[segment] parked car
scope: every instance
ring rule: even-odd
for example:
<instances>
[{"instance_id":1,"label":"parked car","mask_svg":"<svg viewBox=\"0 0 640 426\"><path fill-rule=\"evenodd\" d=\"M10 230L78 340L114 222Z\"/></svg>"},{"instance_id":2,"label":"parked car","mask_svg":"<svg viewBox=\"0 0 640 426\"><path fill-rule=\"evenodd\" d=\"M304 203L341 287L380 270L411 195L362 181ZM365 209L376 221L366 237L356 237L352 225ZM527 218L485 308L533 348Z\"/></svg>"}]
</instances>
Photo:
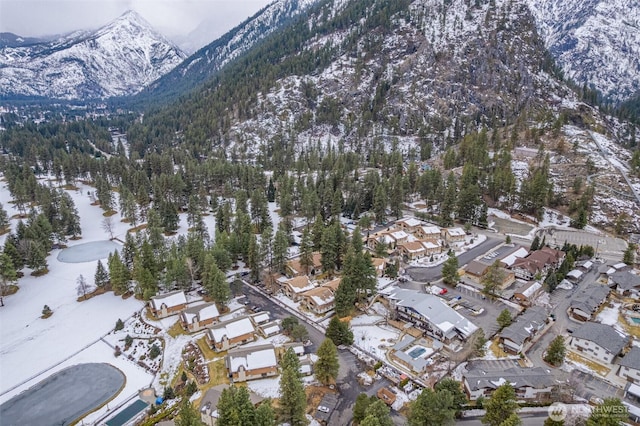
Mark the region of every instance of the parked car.
<instances>
[{"instance_id":1,"label":"parked car","mask_svg":"<svg viewBox=\"0 0 640 426\"><path fill-rule=\"evenodd\" d=\"M448 293L448 289L444 288L438 293L441 295L447 294Z\"/></svg>"},{"instance_id":2,"label":"parked car","mask_svg":"<svg viewBox=\"0 0 640 426\"><path fill-rule=\"evenodd\" d=\"M318 411L320 411L324 413L329 413L330 411L328 407L322 406L318 406Z\"/></svg>"}]
</instances>

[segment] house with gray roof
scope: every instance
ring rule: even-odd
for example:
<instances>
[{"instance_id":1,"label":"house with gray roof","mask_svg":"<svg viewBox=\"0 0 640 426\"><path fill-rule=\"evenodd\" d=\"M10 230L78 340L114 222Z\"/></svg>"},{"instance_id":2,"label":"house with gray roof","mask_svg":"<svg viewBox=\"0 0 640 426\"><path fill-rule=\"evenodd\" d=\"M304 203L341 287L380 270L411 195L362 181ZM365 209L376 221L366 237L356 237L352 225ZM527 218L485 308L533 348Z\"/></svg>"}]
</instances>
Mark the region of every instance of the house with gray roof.
<instances>
[{"instance_id":1,"label":"house with gray roof","mask_svg":"<svg viewBox=\"0 0 640 426\"><path fill-rule=\"evenodd\" d=\"M548 315L546 311L543 307L535 306L527 309L524 313L517 317L513 323L504 329L499 335L499 339L502 344L505 352L516 354L522 351L525 344L531 340L539 331L543 329L546 324L548 319Z\"/></svg>"},{"instance_id":2,"label":"house with gray roof","mask_svg":"<svg viewBox=\"0 0 640 426\"><path fill-rule=\"evenodd\" d=\"M389 353L389 358L393 361L409 369L418 375L425 373L428 366L433 363L430 358L436 350L442 347L442 343L434 342L433 348L428 345L424 338L417 339L409 335L406 335L392 347Z\"/></svg>"},{"instance_id":3,"label":"house with gray roof","mask_svg":"<svg viewBox=\"0 0 640 426\"><path fill-rule=\"evenodd\" d=\"M632 383L640 383L640 347L633 346L625 355L619 358L617 364L620 366L617 375L623 378Z\"/></svg>"},{"instance_id":4,"label":"house with gray roof","mask_svg":"<svg viewBox=\"0 0 640 426\"><path fill-rule=\"evenodd\" d=\"M618 294L625 296L632 296L638 298L640 291L640 275L635 274L630 271L619 271L610 275L608 281L611 288L615 289Z\"/></svg>"},{"instance_id":5,"label":"house with gray roof","mask_svg":"<svg viewBox=\"0 0 640 426\"><path fill-rule=\"evenodd\" d=\"M607 286L601 285L597 283L593 283L575 294L570 303L569 314L575 319L579 321L586 321L590 320L592 316L606 300L610 290Z\"/></svg>"},{"instance_id":6,"label":"house with gray roof","mask_svg":"<svg viewBox=\"0 0 640 426\"><path fill-rule=\"evenodd\" d=\"M512 360L506 361L473 361L468 363L463 374L463 387L470 400L474 401L481 397L485 398L490 397L494 390L506 383L510 383L514 388L517 400L548 400L555 384L554 378L549 371L541 367L528 368L522 367Z\"/></svg>"},{"instance_id":7,"label":"house with gray roof","mask_svg":"<svg viewBox=\"0 0 640 426\"><path fill-rule=\"evenodd\" d=\"M591 322L586 322L574 331L571 338L569 348L580 355L606 365L612 364L614 360L630 342L629 337L621 334L614 327L603 324Z\"/></svg>"},{"instance_id":8,"label":"house with gray roof","mask_svg":"<svg viewBox=\"0 0 640 426\"><path fill-rule=\"evenodd\" d=\"M429 336L447 343L451 342L456 339L465 340L478 330L477 326L448 305L444 300L434 295L411 290L390 287L380 292L389 300L393 318L408 322Z\"/></svg>"}]
</instances>

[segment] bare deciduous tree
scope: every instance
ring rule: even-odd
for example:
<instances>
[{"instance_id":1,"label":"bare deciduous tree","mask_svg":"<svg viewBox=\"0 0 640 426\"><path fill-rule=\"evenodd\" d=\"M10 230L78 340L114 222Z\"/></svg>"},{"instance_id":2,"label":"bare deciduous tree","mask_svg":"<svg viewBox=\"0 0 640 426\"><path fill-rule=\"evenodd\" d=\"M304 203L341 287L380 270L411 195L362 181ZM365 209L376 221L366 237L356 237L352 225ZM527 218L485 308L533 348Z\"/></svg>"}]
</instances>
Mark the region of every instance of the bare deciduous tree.
<instances>
[{"instance_id":1,"label":"bare deciduous tree","mask_svg":"<svg viewBox=\"0 0 640 426\"><path fill-rule=\"evenodd\" d=\"M115 226L113 220L111 216L106 216L102 221L102 228L105 232L109 234L111 240L115 239L114 238L114 228Z\"/></svg>"}]
</instances>

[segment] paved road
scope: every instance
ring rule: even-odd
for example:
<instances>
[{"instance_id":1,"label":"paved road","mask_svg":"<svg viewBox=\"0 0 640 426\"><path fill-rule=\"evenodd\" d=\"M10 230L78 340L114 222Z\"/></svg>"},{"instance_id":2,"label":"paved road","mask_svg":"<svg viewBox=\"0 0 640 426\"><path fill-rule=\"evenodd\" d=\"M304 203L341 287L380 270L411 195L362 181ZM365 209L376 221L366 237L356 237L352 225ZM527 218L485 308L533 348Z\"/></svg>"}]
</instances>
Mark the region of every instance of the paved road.
<instances>
[{"instance_id":1,"label":"paved road","mask_svg":"<svg viewBox=\"0 0 640 426\"><path fill-rule=\"evenodd\" d=\"M351 422L353 415L353 406L359 394L368 390L362 387L356 379L357 374L361 372L364 368L354 355L350 352L346 350L339 350L338 352L340 367L336 382L340 393L337 407L331 415L328 424L335 424L346 425ZM269 297L257 291L250 286L245 284L244 288L244 292L249 301L249 305L255 305L270 313L271 316L276 319L282 319L292 316L291 312L282 307ZM304 320L299 317L299 322L306 327L309 333L309 340L313 343L305 349L309 353L315 353L325 337L323 333L307 322L311 320Z\"/></svg>"},{"instance_id":2,"label":"paved road","mask_svg":"<svg viewBox=\"0 0 640 426\"><path fill-rule=\"evenodd\" d=\"M501 236L486 235L488 239L470 250L458 256L458 263L461 267L477 257L487 252L505 241ZM424 283L429 282L437 282L442 276L442 264L432 267L409 267L405 269L413 281Z\"/></svg>"},{"instance_id":3,"label":"paved road","mask_svg":"<svg viewBox=\"0 0 640 426\"><path fill-rule=\"evenodd\" d=\"M548 414L544 412L541 413L521 414L519 416L522 421L522 426L538 426L542 425L548 416ZM464 425L469 426L485 426L481 421L481 417L475 417L473 418L465 418L456 420L456 424Z\"/></svg>"}]
</instances>

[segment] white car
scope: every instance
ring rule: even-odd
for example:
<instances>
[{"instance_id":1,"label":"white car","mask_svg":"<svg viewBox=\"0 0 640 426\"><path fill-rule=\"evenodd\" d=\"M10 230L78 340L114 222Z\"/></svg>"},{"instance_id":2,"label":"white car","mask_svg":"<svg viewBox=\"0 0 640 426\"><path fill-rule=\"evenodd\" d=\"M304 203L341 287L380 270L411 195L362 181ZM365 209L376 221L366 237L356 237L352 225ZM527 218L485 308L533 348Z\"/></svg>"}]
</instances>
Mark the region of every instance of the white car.
<instances>
[{"instance_id":1,"label":"white car","mask_svg":"<svg viewBox=\"0 0 640 426\"><path fill-rule=\"evenodd\" d=\"M322 406L318 406L318 411L320 411L324 413L329 413L329 411L330 411L328 407Z\"/></svg>"}]
</instances>

